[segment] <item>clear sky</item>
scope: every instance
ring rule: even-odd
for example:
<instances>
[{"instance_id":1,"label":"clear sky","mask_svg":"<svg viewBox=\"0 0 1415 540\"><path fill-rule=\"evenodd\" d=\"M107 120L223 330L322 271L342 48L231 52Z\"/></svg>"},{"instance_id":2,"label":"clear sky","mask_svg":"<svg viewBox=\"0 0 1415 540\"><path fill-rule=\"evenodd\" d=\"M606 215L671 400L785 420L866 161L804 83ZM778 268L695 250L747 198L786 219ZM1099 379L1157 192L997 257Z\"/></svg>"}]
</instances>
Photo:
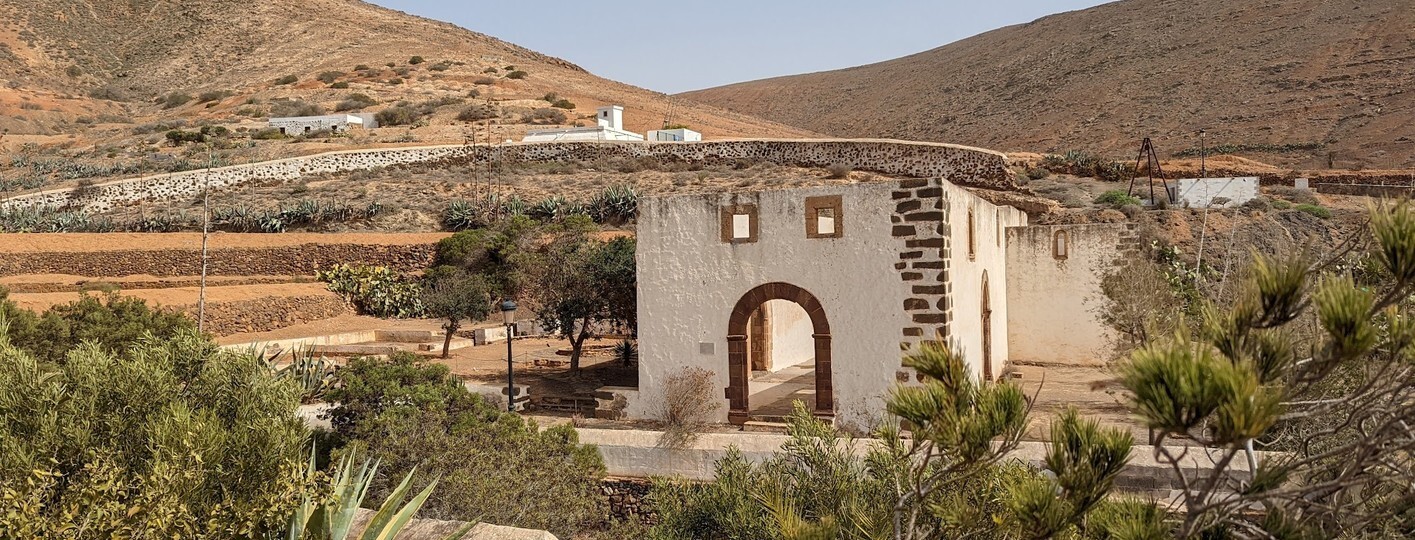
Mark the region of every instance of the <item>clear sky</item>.
<instances>
[{"instance_id":1,"label":"clear sky","mask_svg":"<svg viewBox=\"0 0 1415 540\"><path fill-rule=\"evenodd\" d=\"M769 77L842 68L891 59L927 50L999 27L1032 21L1045 15L1103 4L1100 0L628 0L370 0L377 5L451 23L578 64L597 75L657 91L673 93Z\"/></svg>"}]
</instances>

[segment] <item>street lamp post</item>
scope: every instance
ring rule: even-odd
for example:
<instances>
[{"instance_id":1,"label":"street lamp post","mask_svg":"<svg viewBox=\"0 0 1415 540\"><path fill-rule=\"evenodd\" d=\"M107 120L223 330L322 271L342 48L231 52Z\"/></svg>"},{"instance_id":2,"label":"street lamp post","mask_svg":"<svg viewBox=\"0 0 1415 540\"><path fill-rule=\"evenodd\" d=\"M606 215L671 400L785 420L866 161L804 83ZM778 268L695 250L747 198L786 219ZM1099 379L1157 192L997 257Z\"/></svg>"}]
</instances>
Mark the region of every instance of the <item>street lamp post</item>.
<instances>
[{"instance_id":1,"label":"street lamp post","mask_svg":"<svg viewBox=\"0 0 1415 540\"><path fill-rule=\"evenodd\" d=\"M499 304L502 313L506 331L507 351L507 408L508 412L514 412L514 386L512 356L512 342L514 335L514 328L515 312L517 308L516 303L508 299Z\"/></svg>"}]
</instances>

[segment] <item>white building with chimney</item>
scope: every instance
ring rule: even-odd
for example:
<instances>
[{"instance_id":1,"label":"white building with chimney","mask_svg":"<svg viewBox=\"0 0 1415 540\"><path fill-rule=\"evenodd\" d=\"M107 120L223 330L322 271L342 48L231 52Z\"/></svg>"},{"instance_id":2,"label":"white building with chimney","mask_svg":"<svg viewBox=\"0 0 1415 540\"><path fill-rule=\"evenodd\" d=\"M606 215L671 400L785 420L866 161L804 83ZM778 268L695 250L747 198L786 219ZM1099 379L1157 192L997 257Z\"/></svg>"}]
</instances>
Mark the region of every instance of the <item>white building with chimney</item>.
<instances>
[{"instance_id":1,"label":"white building with chimney","mask_svg":"<svg viewBox=\"0 0 1415 540\"><path fill-rule=\"evenodd\" d=\"M579 127L542 129L530 130L521 142L595 141L645 141L644 135L627 131L623 127L623 107L618 105L611 105L598 108L596 114L596 126L590 127Z\"/></svg>"}]
</instances>

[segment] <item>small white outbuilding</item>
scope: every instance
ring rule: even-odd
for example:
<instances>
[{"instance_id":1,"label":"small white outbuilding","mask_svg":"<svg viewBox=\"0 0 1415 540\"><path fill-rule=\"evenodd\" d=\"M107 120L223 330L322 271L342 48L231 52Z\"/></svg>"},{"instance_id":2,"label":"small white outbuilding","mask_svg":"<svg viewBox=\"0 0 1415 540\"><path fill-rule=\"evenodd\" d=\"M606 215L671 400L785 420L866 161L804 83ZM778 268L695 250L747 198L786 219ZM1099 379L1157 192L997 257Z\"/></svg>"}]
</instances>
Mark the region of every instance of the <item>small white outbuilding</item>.
<instances>
[{"instance_id":1,"label":"small white outbuilding","mask_svg":"<svg viewBox=\"0 0 1415 540\"><path fill-rule=\"evenodd\" d=\"M269 126L280 130L283 135L295 136L315 131L327 129L333 132L345 132L351 127L372 127L366 125L365 119L359 115L343 114L291 117L275 117L268 120Z\"/></svg>"},{"instance_id":2,"label":"small white outbuilding","mask_svg":"<svg viewBox=\"0 0 1415 540\"><path fill-rule=\"evenodd\" d=\"M617 104L598 108L596 114L596 126L590 127L581 127L540 129L528 131L522 142L587 141L644 141L644 136L623 129L623 107Z\"/></svg>"},{"instance_id":3,"label":"small white outbuilding","mask_svg":"<svg viewBox=\"0 0 1415 540\"><path fill-rule=\"evenodd\" d=\"M647 140L651 142L691 142L702 141L702 137L701 133L685 128L653 130L647 133Z\"/></svg>"}]
</instances>

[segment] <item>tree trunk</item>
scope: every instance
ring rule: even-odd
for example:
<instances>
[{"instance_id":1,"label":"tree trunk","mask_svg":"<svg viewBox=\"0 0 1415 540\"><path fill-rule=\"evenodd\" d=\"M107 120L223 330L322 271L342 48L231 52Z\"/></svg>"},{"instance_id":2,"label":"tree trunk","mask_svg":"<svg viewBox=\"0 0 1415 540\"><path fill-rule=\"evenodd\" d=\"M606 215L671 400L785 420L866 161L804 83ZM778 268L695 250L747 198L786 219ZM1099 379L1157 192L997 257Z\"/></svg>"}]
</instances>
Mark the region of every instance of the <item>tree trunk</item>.
<instances>
[{"instance_id":1,"label":"tree trunk","mask_svg":"<svg viewBox=\"0 0 1415 540\"><path fill-rule=\"evenodd\" d=\"M581 321L579 332L571 338L571 343L572 347L570 359L570 371L572 375L578 375L580 371L580 359L584 342L589 336L589 320Z\"/></svg>"},{"instance_id":2,"label":"tree trunk","mask_svg":"<svg viewBox=\"0 0 1415 540\"><path fill-rule=\"evenodd\" d=\"M441 358L446 360L449 356L450 346L450 342L454 334L458 327L453 321L443 325L445 332L444 342L442 350Z\"/></svg>"}]
</instances>

